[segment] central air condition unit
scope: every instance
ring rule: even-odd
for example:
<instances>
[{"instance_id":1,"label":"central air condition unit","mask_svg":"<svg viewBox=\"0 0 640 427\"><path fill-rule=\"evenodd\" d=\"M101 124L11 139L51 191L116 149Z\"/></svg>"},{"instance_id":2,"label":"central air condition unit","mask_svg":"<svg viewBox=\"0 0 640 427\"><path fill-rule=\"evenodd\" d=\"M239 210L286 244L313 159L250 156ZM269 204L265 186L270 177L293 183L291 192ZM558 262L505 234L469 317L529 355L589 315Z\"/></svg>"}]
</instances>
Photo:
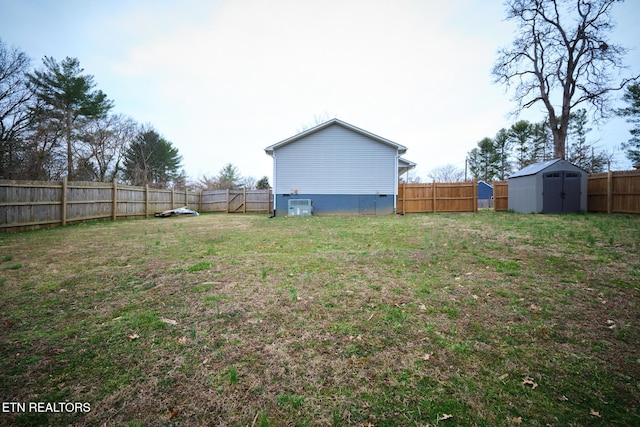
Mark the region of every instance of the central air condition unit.
<instances>
[{"instance_id":1,"label":"central air condition unit","mask_svg":"<svg viewBox=\"0 0 640 427\"><path fill-rule=\"evenodd\" d=\"M288 199L288 216L312 216L312 203L311 199Z\"/></svg>"}]
</instances>

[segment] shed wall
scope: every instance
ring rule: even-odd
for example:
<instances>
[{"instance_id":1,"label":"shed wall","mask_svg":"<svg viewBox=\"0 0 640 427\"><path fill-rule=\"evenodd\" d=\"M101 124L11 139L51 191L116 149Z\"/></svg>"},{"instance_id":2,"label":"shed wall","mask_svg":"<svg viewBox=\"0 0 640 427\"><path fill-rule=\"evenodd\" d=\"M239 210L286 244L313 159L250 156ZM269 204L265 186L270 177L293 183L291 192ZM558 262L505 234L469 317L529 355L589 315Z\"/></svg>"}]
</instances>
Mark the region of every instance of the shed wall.
<instances>
[{"instance_id":1,"label":"shed wall","mask_svg":"<svg viewBox=\"0 0 640 427\"><path fill-rule=\"evenodd\" d=\"M508 189L508 208L516 212L525 213L540 212L542 205L542 199L541 186L539 193L537 190L537 175L532 175L511 179L509 180Z\"/></svg>"},{"instance_id":2,"label":"shed wall","mask_svg":"<svg viewBox=\"0 0 640 427\"><path fill-rule=\"evenodd\" d=\"M397 188L397 149L374 140L339 126L330 126L274 151L274 158L275 194L289 194L297 190L298 194L325 195L395 195ZM281 207L276 200L277 208Z\"/></svg>"},{"instance_id":3,"label":"shed wall","mask_svg":"<svg viewBox=\"0 0 640 427\"><path fill-rule=\"evenodd\" d=\"M587 173L583 170L566 161L557 161L533 175L523 176L508 179L508 205L510 210L521 213L538 213L543 212L544 208L543 199L543 175L550 172L566 171L577 172L581 173L581 183L580 206L581 211L587 211Z\"/></svg>"}]
</instances>

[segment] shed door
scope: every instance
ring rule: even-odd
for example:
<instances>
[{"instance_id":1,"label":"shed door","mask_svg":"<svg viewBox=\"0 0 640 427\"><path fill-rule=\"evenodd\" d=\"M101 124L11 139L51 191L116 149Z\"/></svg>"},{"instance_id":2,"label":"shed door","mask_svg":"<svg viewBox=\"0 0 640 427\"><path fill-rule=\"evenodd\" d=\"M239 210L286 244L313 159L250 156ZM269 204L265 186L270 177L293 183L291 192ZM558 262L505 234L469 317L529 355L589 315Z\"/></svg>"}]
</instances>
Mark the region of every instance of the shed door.
<instances>
[{"instance_id":1,"label":"shed door","mask_svg":"<svg viewBox=\"0 0 640 427\"><path fill-rule=\"evenodd\" d=\"M563 206L563 195L562 197L563 189L563 172L551 172L543 174L543 213L561 213Z\"/></svg>"},{"instance_id":2,"label":"shed door","mask_svg":"<svg viewBox=\"0 0 640 427\"><path fill-rule=\"evenodd\" d=\"M559 171L557 172L551 172L543 174L543 212L548 213L569 213L580 212L581 186L581 172Z\"/></svg>"},{"instance_id":3,"label":"shed door","mask_svg":"<svg viewBox=\"0 0 640 427\"><path fill-rule=\"evenodd\" d=\"M563 212L572 213L580 212L581 188L581 172L576 172L564 171L563 189L564 188Z\"/></svg>"}]
</instances>

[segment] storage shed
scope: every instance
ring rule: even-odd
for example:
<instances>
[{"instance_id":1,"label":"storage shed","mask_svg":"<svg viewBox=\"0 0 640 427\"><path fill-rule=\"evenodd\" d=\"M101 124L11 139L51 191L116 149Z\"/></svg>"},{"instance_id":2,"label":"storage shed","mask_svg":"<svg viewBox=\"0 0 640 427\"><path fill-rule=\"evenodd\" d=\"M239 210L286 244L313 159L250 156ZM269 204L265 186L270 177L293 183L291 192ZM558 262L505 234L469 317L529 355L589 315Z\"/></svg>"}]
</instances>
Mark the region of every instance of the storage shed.
<instances>
[{"instance_id":1,"label":"storage shed","mask_svg":"<svg viewBox=\"0 0 640 427\"><path fill-rule=\"evenodd\" d=\"M573 213L587 211L587 172L563 159L555 159L550 161L530 165L508 177L508 208L518 213Z\"/></svg>"},{"instance_id":2,"label":"storage shed","mask_svg":"<svg viewBox=\"0 0 640 427\"><path fill-rule=\"evenodd\" d=\"M273 158L273 176L274 212L276 216L293 215L308 212L315 214L347 214L376 215L395 213L399 176L415 167L415 163L399 157L407 151L406 147L337 119L333 119L265 148L266 153ZM306 211L297 209L303 199L310 205Z\"/></svg>"}]
</instances>

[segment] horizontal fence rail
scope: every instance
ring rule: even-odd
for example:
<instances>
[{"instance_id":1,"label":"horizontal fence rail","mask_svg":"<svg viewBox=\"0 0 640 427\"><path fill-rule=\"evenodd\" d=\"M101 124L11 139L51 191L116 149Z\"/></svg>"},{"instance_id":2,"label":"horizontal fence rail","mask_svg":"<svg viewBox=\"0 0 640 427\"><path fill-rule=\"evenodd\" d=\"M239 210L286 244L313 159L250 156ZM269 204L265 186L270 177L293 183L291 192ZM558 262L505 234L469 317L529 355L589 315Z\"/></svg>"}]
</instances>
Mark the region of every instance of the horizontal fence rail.
<instances>
[{"instance_id":1,"label":"horizontal fence rail","mask_svg":"<svg viewBox=\"0 0 640 427\"><path fill-rule=\"evenodd\" d=\"M157 212L184 207L204 213L209 212L243 213L252 212L271 212L271 190L209 190L198 192L183 190L170 190L131 186L118 183L71 182L64 179L60 182L22 181L0 180L0 231L59 225L89 220L110 219L143 218L152 216Z\"/></svg>"}]
</instances>

